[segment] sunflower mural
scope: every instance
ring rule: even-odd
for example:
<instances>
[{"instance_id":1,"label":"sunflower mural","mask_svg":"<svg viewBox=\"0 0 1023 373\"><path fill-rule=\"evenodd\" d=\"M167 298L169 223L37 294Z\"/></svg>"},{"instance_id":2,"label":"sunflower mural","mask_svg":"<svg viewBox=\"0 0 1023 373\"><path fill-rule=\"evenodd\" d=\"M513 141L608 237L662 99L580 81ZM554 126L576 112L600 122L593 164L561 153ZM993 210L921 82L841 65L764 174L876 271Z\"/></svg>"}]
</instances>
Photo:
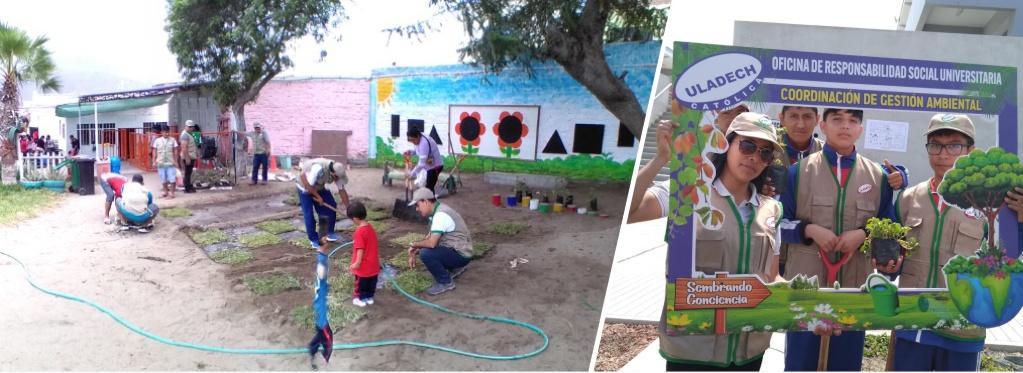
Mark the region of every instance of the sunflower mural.
<instances>
[{"instance_id":1,"label":"sunflower mural","mask_svg":"<svg viewBox=\"0 0 1023 373\"><path fill-rule=\"evenodd\" d=\"M528 127L523 122L523 114L519 112L510 113L506 111L500 114L498 123L493 126L493 132L498 138L498 145L502 154L504 154L507 159L519 155L523 139L528 133Z\"/></svg>"},{"instance_id":2,"label":"sunflower mural","mask_svg":"<svg viewBox=\"0 0 1023 373\"><path fill-rule=\"evenodd\" d=\"M397 91L397 87L395 86L393 78L382 78L377 80L377 106L381 108L389 107L392 102L392 99Z\"/></svg>"},{"instance_id":3,"label":"sunflower mural","mask_svg":"<svg viewBox=\"0 0 1023 373\"><path fill-rule=\"evenodd\" d=\"M481 142L481 137L486 133L486 127L481 122L481 115L475 111L471 113L465 112L460 113L460 121L455 127L455 132L460 136L459 139L462 149L465 154L472 155L479 152L479 146Z\"/></svg>"}]
</instances>

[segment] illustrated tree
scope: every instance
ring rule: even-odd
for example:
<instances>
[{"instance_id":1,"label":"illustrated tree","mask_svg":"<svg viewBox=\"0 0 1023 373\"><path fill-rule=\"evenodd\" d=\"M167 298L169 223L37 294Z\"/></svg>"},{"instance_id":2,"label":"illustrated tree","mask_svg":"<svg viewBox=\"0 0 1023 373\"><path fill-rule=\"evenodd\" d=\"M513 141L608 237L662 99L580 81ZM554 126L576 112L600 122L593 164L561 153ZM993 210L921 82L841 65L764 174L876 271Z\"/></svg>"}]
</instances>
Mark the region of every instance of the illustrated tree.
<instances>
[{"instance_id":1,"label":"illustrated tree","mask_svg":"<svg viewBox=\"0 0 1023 373\"><path fill-rule=\"evenodd\" d=\"M651 8L651 0L484 0L476 1L454 0L430 0L431 4L458 16L471 40L467 45L459 50L461 61L499 75L506 67L517 66L532 74L532 63L555 61L575 80L584 87L638 139L644 124L645 112L634 94L624 81L625 73L616 74L607 63L603 50L605 43L628 41L647 41L659 38L663 33L667 18L666 10ZM418 24L388 29L392 34L420 38L433 28L429 20Z\"/></svg>"},{"instance_id":2,"label":"illustrated tree","mask_svg":"<svg viewBox=\"0 0 1023 373\"><path fill-rule=\"evenodd\" d=\"M330 30L346 18L341 0L310 0L300 1L278 0L168 0L169 8L166 29L169 34L168 47L175 56L179 69L186 82L206 83L204 90L209 91L221 106L229 108L234 131L245 131L244 106L256 100L261 89L272 79L293 63L286 53L288 43L311 34L316 42L322 42ZM246 167L242 141L235 141L235 172L242 173Z\"/></svg>"},{"instance_id":3,"label":"illustrated tree","mask_svg":"<svg viewBox=\"0 0 1023 373\"><path fill-rule=\"evenodd\" d=\"M0 73L3 79L3 86L0 92L0 170L0 178L3 184L15 183L17 152L16 135L21 129L17 127L19 120L18 112L21 104L20 88L24 84L32 83L43 92L57 92L62 87L55 73L56 67L46 46L48 38L44 36L32 38L24 31L0 22Z\"/></svg>"},{"instance_id":4,"label":"illustrated tree","mask_svg":"<svg viewBox=\"0 0 1023 373\"><path fill-rule=\"evenodd\" d=\"M938 192L945 202L964 210L973 209L981 213L986 218L992 233L988 235L988 247L995 248L995 234L993 234L995 219L1004 206L1005 195L1015 187L1023 186L1023 165L1017 155L1005 152L1003 148L993 147L986 152L978 149L973 150L969 155L958 158L953 169L947 172L938 188Z\"/></svg>"}]
</instances>

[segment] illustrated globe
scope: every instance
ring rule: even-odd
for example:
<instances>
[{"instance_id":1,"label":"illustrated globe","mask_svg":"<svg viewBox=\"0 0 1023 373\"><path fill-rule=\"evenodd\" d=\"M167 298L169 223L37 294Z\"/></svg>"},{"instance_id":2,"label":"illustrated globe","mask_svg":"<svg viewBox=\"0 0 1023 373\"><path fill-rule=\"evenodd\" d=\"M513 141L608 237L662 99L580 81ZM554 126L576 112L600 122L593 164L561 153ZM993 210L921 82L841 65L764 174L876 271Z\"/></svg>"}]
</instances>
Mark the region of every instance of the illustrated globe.
<instances>
[{"instance_id":1,"label":"illustrated globe","mask_svg":"<svg viewBox=\"0 0 1023 373\"><path fill-rule=\"evenodd\" d=\"M966 274L951 273L946 275L949 292L954 304L961 314L971 323L984 328L995 328L1010 322L1020 311L1023 306L1023 273L1014 273L1000 279L992 275L981 277L977 277Z\"/></svg>"}]
</instances>

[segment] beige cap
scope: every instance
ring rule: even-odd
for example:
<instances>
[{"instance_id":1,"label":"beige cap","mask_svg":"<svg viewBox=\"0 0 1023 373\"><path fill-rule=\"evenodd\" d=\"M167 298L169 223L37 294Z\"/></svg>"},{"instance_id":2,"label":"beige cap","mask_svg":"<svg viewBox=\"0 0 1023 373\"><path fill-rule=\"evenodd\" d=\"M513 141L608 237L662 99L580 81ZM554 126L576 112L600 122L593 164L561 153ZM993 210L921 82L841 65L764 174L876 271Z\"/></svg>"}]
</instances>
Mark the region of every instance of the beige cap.
<instances>
[{"instance_id":1,"label":"beige cap","mask_svg":"<svg viewBox=\"0 0 1023 373\"><path fill-rule=\"evenodd\" d=\"M261 128L261 124L258 122L254 122L253 127L256 128Z\"/></svg>"},{"instance_id":2,"label":"beige cap","mask_svg":"<svg viewBox=\"0 0 1023 373\"><path fill-rule=\"evenodd\" d=\"M748 137L762 139L770 141L774 146L776 157L784 155L785 153L781 146L778 144L776 130L775 126L769 117L765 115L752 112L747 112L739 115L735 118L729 126L726 136L735 133Z\"/></svg>"},{"instance_id":3,"label":"beige cap","mask_svg":"<svg viewBox=\"0 0 1023 373\"><path fill-rule=\"evenodd\" d=\"M338 177L335 183L339 190L344 190L344 184L347 184L348 180L344 164L340 162L332 162L332 167L331 172L335 173Z\"/></svg>"},{"instance_id":4,"label":"beige cap","mask_svg":"<svg viewBox=\"0 0 1023 373\"><path fill-rule=\"evenodd\" d=\"M735 109L736 108L741 107L739 106L746 108L747 111L751 110L750 109L749 105L747 103L743 102L738 102L738 103L725 107L722 111Z\"/></svg>"},{"instance_id":5,"label":"beige cap","mask_svg":"<svg viewBox=\"0 0 1023 373\"><path fill-rule=\"evenodd\" d=\"M423 200L434 199L436 198L433 192L426 188L419 188L413 193L412 199L408 205L413 207L418 201Z\"/></svg>"},{"instance_id":6,"label":"beige cap","mask_svg":"<svg viewBox=\"0 0 1023 373\"><path fill-rule=\"evenodd\" d=\"M195 125L193 121L191 120L186 120L185 125L187 127L194 127Z\"/></svg>"},{"instance_id":7,"label":"beige cap","mask_svg":"<svg viewBox=\"0 0 1023 373\"><path fill-rule=\"evenodd\" d=\"M934 132L939 130L946 129L957 131L967 136L972 140L975 139L975 128L973 123L966 115L958 114L937 114L932 117L928 128L923 134L925 137Z\"/></svg>"}]
</instances>

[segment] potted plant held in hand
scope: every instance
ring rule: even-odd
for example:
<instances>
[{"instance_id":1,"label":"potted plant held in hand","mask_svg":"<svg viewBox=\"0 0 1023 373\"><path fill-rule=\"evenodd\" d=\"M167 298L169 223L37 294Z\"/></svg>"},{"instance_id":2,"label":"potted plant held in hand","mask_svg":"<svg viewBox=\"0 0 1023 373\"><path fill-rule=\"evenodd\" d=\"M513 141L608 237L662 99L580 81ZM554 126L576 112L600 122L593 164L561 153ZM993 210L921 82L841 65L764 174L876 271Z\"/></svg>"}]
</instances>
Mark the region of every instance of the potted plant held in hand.
<instances>
[{"instance_id":1,"label":"potted plant held in hand","mask_svg":"<svg viewBox=\"0 0 1023 373\"><path fill-rule=\"evenodd\" d=\"M885 265L890 262L897 262L900 256L910 257L920 245L915 238L910 237L906 237L910 229L888 219L879 219L875 217L867 220L866 229L869 233L869 237L864 242L860 249L861 252L868 254L880 265Z\"/></svg>"}]
</instances>

